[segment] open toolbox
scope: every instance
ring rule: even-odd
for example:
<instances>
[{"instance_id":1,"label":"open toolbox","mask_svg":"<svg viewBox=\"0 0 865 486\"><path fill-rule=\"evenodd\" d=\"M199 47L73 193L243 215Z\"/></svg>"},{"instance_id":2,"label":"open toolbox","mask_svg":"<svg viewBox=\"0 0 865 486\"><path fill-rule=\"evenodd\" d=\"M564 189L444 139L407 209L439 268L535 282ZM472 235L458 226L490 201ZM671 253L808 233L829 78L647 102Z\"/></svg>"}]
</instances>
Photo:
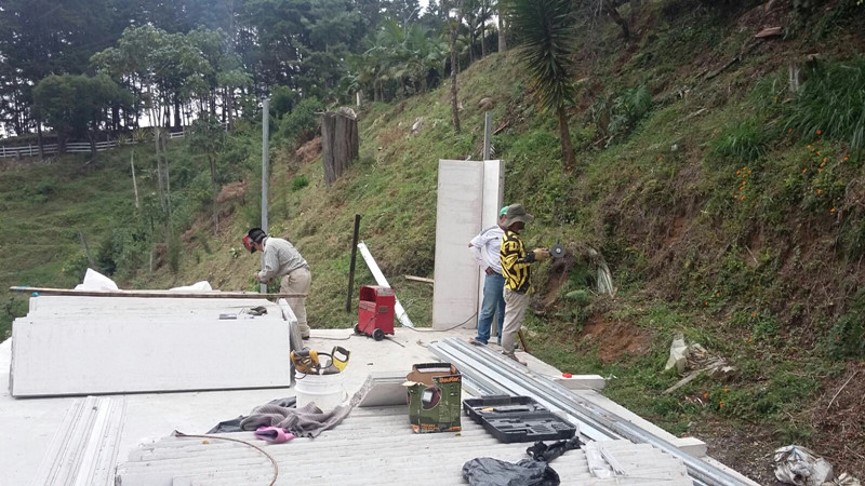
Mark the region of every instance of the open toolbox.
<instances>
[{"instance_id":1,"label":"open toolbox","mask_svg":"<svg viewBox=\"0 0 865 486\"><path fill-rule=\"evenodd\" d=\"M531 442L545 440L571 439L576 434L577 428L545 408L530 397L498 395L463 400L463 407L466 414L502 442L506 443L517 442Z\"/></svg>"}]
</instances>

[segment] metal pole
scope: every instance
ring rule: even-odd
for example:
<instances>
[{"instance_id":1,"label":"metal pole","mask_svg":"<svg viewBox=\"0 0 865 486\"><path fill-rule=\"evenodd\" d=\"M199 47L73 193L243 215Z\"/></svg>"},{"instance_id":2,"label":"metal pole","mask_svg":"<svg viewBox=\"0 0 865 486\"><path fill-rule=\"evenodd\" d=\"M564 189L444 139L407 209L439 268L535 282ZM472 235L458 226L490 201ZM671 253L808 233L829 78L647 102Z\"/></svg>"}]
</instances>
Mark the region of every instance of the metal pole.
<instances>
[{"instance_id":1,"label":"metal pole","mask_svg":"<svg viewBox=\"0 0 865 486\"><path fill-rule=\"evenodd\" d=\"M351 312L351 304L353 296L353 284L356 262L356 257L359 234L359 228L361 217L362 216L356 213L354 224L351 255L350 262L349 276L348 289L346 303L346 312Z\"/></svg>"},{"instance_id":2,"label":"metal pole","mask_svg":"<svg viewBox=\"0 0 865 486\"><path fill-rule=\"evenodd\" d=\"M262 108L262 171L261 214L261 227L266 233L268 230L268 171L269 141L269 98L264 98ZM267 283L260 283L260 293L267 293ZM261 267L264 271L264 255L262 251L261 260Z\"/></svg>"},{"instance_id":3,"label":"metal pole","mask_svg":"<svg viewBox=\"0 0 865 486\"><path fill-rule=\"evenodd\" d=\"M490 160L491 156L491 112L487 111L485 113L484 137L483 154L483 160Z\"/></svg>"}]
</instances>

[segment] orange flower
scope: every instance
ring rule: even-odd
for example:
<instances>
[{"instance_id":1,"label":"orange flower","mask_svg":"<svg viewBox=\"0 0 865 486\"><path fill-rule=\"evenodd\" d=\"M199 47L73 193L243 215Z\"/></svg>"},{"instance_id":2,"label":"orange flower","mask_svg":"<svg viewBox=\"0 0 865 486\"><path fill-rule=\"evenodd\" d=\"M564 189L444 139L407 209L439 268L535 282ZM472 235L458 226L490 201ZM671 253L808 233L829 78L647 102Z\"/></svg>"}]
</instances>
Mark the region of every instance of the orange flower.
<instances>
[{"instance_id":1,"label":"orange flower","mask_svg":"<svg viewBox=\"0 0 865 486\"><path fill-rule=\"evenodd\" d=\"M719 409L720 409L724 408L724 404L725 405L723 400L720 400L719 403Z\"/></svg>"},{"instance_id":2,"label":"orange flower","mask_svg":"<svg viewBox=\"0 0 865 486\"><path fill-rule=\"evenodd\" d=\"M817 129L816 131L816 135L820 136L823 133L821 129Z\"/></svg>"},{"instance_id":3,"label":"orange flower","mask_svg":"<svg viewBox=\"0 0 865 486\"><path fill-rule=\"evenodd\" d=\"M834 214L836 213L836 209L837 208L833 207L829 210L830 214Z\"/></svg>"}]
</instances>

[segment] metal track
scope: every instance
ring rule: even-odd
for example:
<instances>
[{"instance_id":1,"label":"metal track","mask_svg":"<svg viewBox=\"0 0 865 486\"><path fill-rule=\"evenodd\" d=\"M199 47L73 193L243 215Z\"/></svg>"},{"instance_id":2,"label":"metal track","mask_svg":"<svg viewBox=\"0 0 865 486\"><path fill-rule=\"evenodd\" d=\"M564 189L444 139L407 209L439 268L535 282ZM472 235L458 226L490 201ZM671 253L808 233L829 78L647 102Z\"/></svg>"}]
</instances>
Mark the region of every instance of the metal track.
<instances>
[{"instance_id":1,"label":"metal track","mask_svg":"<svg viewBox=\"0 0 865 486\"><path fill-rule=\"evenodd\" d=\"M473 385L497 394L528 395L549 409L563 413L569 420L579 424L581 434L591 440L603 440L613 438L624 438L636 443L647 443L681 460L697 483L712 486L751 486L755 483L747 482L712 464L688 454L669 442L610 412L582 399L563 386L548 378L534 374L521 365L488 348L471 345L458 338L447 338L430 345L431 351L443 360L453 362Z\"/></svg>"}]
</instances>

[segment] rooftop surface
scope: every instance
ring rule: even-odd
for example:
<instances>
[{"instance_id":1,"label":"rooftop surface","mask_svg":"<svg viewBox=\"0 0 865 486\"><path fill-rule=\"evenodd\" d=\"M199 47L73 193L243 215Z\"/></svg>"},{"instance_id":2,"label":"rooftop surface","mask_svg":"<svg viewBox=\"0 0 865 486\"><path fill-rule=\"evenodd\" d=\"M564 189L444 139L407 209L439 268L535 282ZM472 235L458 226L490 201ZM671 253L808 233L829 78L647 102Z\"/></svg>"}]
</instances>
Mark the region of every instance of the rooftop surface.
<instances>
[{"instance_id":1,"label":"rooftop surface","mask_svg":"<svg viewBox=\"0 0 865 486\"><path fill-rule=\"evenodd\" d=\"M272 445L256 440L249 431L223 435L256 445L268 454L242 443L213 439L171 437L174 430L189 434L203 434L222 421L249 414L256 407L275 399L295 396L295 388L278 388L102 395L98 398L70 397L13 398L9 392L9 373L0 373L0 476L6 485L45 484L45 472L55 462L58 451L70 449L92 468L91 479L98 477L113 481L115 466L122 484L267 484L275 477L273 464L278 464L277 484L292 484L305 479L327 484L465 484L459 474L463 464L473 458L487 456L513 462L526 458L527 443L502 444L463 414L461 433L412 434L405 406L357 408L342 422L314 439L298 438L283 444ZM338 344L351 352L343 383L349 396L361 388L370 375L406 376L413 364L439 361L429 346L452 336L465 341L474 331L456 328L445 332L397 327L395 335L381 341L354 334L351 329L314 330L306 346L326 353ZM607 446L623 463L647 473L629 481L590 479L587 455L582 451L570 451L551 464L565 484L691 484L690 478L681 478L681 461L647 445L612 439ZM520 356L527 361L530 374L557 378L562 372L522 352ZM80 445L68 444L70 423L93 414ZM11 339L0 344L0 369L9 370L11 357ZM100 484L79 482L83 472L68 468L62 473L79 479L49 484ZM585 391L592 401L618 407L597 392ZM96 414L96 408L111 409L103 415ZM471 396L463 386L463 398ZM110 439L93 440L99 434Z\"/></svg>"}]
</instances>

